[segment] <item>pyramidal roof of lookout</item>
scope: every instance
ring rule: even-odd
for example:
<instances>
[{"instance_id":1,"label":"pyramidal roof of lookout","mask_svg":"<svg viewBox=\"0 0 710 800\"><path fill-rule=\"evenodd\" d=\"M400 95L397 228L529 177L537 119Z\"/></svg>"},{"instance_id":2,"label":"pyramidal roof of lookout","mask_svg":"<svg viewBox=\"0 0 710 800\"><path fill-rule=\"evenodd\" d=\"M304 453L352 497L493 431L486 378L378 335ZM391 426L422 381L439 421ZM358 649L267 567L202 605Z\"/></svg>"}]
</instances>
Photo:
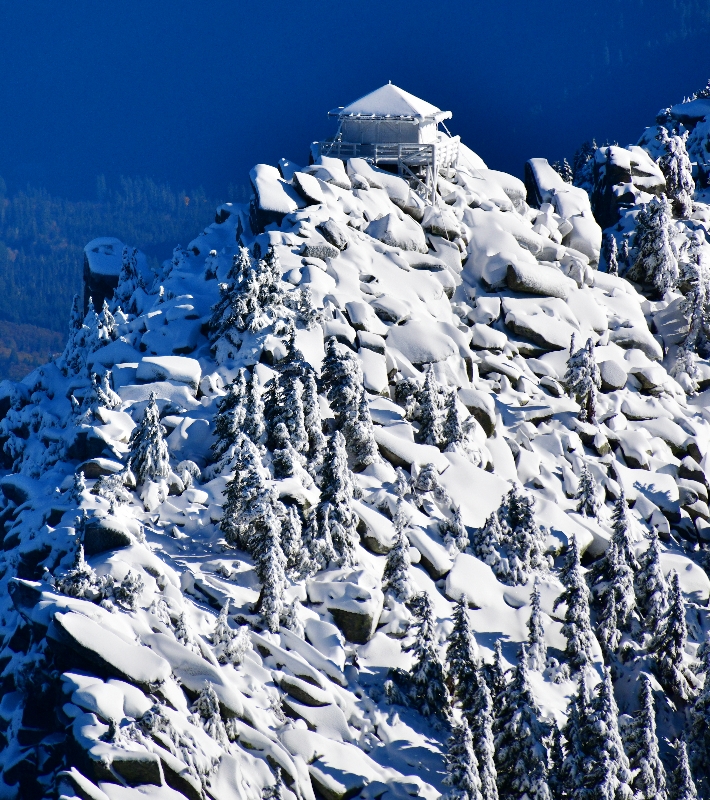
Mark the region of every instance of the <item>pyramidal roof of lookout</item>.
<instances>
[{"instance_id":1,"label":"pyramidal roof of lookout","mask_svg":"<svg viewBox=\"0 0 710 800\"><path fill-rule=\"evenodd\" d=\"M362 97L345 107L335 109L329 114L340 117L353 116L385 118L421 119L433 118L440 121L451 117L451 112L441 110L435 106L407 92L393 84L389 83Z\"/></svg>"}]
</instances>

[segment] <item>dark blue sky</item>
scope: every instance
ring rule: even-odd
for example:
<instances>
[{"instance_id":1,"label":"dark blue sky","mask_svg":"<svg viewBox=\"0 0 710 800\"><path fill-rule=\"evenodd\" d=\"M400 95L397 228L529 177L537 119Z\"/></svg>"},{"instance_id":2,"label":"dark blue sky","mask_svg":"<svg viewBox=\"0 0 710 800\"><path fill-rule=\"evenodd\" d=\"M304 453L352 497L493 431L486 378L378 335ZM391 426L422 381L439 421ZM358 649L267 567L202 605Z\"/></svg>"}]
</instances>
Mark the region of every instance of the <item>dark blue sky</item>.
<instances>
[{"instance_id":1,"label":"dark blue sky","mask_svg":"<svg viewBox=\"0 0 710 800\"><path fill-rule=\"evenodd\" d=\"M239 0L122 0L116 3L88 0L4 0L0 5L0 171L12 189L30 181L71 198L93 197L96 174L103 173L114 186L119 175L149 175L183 189L202 184L210 195L223 196L229 183L246 183L248 168L260 161L274 163L281 156L305 162L309 142L332 131L326 110L347 103L388 80L454 113L451 128L492 166L521 175L523 162L531 156L570 157L582 140L593 136L634 142L659 109L702 87L710 76L707 42L710 31L710 4L705 0L606 0L602 2L439 0L360 0L356 3L310 0L243 2Z\"/></svg>"}]
</instances>

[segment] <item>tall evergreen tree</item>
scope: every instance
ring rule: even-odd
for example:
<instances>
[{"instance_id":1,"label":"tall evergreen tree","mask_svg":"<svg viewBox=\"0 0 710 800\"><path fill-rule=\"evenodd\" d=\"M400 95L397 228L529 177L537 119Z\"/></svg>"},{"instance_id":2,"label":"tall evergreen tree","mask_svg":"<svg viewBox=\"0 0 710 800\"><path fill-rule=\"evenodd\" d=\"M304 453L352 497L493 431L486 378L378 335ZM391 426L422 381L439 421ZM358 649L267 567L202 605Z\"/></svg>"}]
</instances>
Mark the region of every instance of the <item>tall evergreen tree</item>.
<instances>
[{"instance_id":1,"label":"tall evergreen tree","mask_svg":"<svg viewBox=\"0 0 710 800\"><path fill-rule=\"evenodd\" d=\"M566 590L555 600L554 609L562 603L566 604L565 621L561 629L567 641L565 652L568 663L573 670L581 670L591 664L593 635L590 622L589 591L581 567L579 550L576 537L572 536L559 577Z\"/></svg>"},{"instance_id":2,"label":"tall evergreen tree","mask_svg":"<svg viewBox=\"0 0 710 800\"><path fill-rule=\"evenodd\" d=\"M614 695L610 670L605 667L603 679L598 688L597 693L589 705L585 723L582 728L582 738L585 750L589 756L586 765L585 775L582 782L584 787L590 792L592 797L607 798L611 800L631 800L633 794L629 785L632 777L628 759L625 753L618 725L618 710Z\"/></svg>"},{"instance_id":3,"label":"tall evergreen tree","mask_svg":"<svg viewBox=\"0 0 710 800\"><path fill-rule=\"evenodd\" d=\"M458 452L465 453L465 436L460 413L458 407L458 403L457 392L455 388L450 388L445 394L444 416L441 434L441 445L443 450L447 452Z\"/></svg>"},{"instance_id":4,"label":"tall evergreen tree","mask_svg":"<svg viewBox=\"0 0 710 800\"><path fill-rule=\"evenodd\" d=\"M709 643L706 639L703 653L704 681L703 686L689 712L689 723L687 739L689 754L695 776L705 796L710 792L710 650Z\"/></svg>"},{"instance_id":5,"label":"tall evergreen tree","mask_svg":"<svg viewBox=\"0 0 710 800\"><path fill-rule=\"evenodd\" d=\"M677 256L672 245L670 235L670 208L666 196L662 194L660 198L654 198L638 213L635 240L637 252L636 260L628 274L629 279L652 286L661 298L669 288L674 289L678 279L678 269Z\"/></svg>"},{"instance_id":6,"label":"tall evergreen tree","mask_svg":"<svg viewBox=\"0 0 710 800\"><path fill-rule=\"evenodd\" d=\"M440 388L431 366L427 371L422 389L417 394L417 400L419 408L419 419L420 425L419 438L422 443L439 447L443 441L442 434L442 422Z\"/></svg>"},{"instance_id":7,"label":"tall evergreen tree","mask_svg":"<svg viewBox=\"0 0 710 800\"><path fill-rule=\"evenodd\" d=\"M265 433L264 410L264 405L261 388L257 372L254 369L247 391L245 403L245 411L243 427L244 432L255 445L259 445Z\"/></svg>"},{"instance_id":8,"label":"tall evergreen tree","mask_svg":"<svg viewBox=\"0 0 710 800\"><path fill-rule=\"evenodd\" d=\"M601 379L594 355L594 346L591 338L588 339L586 345L578 351L574 352L575 342L573 334L570 347L570 356L567 363L567 369L563 381L570 395L577 399L580 405L580 412L579 417L581 421L596 424L596 413L597 393L601 386Z\"/></svg>"},{"instance_id":9,"label":"tall evergreen tree","mask_svg":"<svg viewBox=\"0 0 710 800\"><path fill-rule=\"evenodd\" d=\"M432 602L427 592L422 592L414 597L408 604L413 616L414 641L404 648L407 652L412 652L414 660L410 674L411 678L409 697L411 703L422 715L436 717L446 722L450 717L450 698L445 679L444 669L439 656Z\"/></svg>"},{"instance_id":10,"label":"tall evergreen tree","mask_svg":"<svg viewBox=\"0 0 710 800\"><path fill-rule=\"evenodd\" d=\"M680 741L677 743L678 757L677 767L672 776L671 789L669 796L673 800L695 800L698 796L698 792L691 773L686 746L686 742Z\"/></svg>"},{"instance_id":11,"label":"tall evergreen tree","mask_svg":"<svg viewBox=\"0 0 710 800\"><path fill-rule=\"evenodd\" d=\"M155 394L151 393L149 402L144 411L143 417L132 433L129 444L130 452L131 468L139 485L149 480L156 481L167 478L169 471L169 458L168 447L164 438L166 431L160 420Z\"/></svg>"},{"instance_id":12,"label":"tall evergreen tree","mask_svg":"<svg viewBox=\"0 0 710 800\"><path fill-rule=\"evenodd\" d=\"M245 417L245 406L244 401L246 390L245 369L240 369L237 375L227 388L226 394L218 402L218 410L214 418L214 443L212 447L213 458L218 461L235 443L239 433L244 425Z\"/></svg>"},{"instance_id":13,"label":"tall evergreen tree","mask_svg":"<svg viewBox=\"0 0 710 800\"><path fill-rule=\"evenodd\" d=\"M508 683L507 672L504 666L503 660L501 639L497 639L494 646L494 654L493 661L485 666L485 673L487 682L494 702L498 704L500 698Z\"/></svg>"},{"instance_id":14,"label":"tall evergreen tree","mask_svg":"<svg viewBox=\"0 0 710 800\"><path fill-rule=\"evenodd\" d=\"M327 530L339 562L342 566L351 566L357 562L357 554L356 549L359 542L359 537L356 529L357 518L352 508L353 492L353 485L345 451L345 443L341 433L337 430L331 437L322 470L321 495L316 514L321 535Z\"/></svg>"},{"instance_id":15,"label":"tall evergreen tree","mask_svg":"<svg viewBox=\"0 0 710 800\"><path fill-rule=\"evenodd\" d=\"M471 627L465 595L462 594L454 607L453 618L453 627L448 639L446 654L446 662L450 684L458 694L458 688L464 684L475 670L478 659L478 648Z\"/></svg>"},{"instance_id":16,"label":"tall evergreen tree","mask_svg":"<svg viewBox=\"0 0 710 800\"><path fill-rule=\"evenodd\" d=\"M641 681L640 708L634 719L627 743L630 765L635 775L632 784L637 800L666 800L667 796L665 769L660 757L658 740L656 732L656 718L651 681L648 675L643 675Z\"/></svg>"},{"instance_id":17,"label":"tall evergreen tree","mask_svg":"<svg viewBox=\"0 0 710 800\"><path fill-rule=\"evenodd\" d=\"M658 535L654 528L649 535L650 543L642 557L639 570L636 574L635 582L637 602L644 619L644 628L650 634L654 634L659 628L668 613L668 585L660 564L660 547Z\"/></svg>"},{"instance_id":18,"label":"tall evergreen tree","mask_svg":"<svg viewBox=\"0 0 710 800\"><path fill-rule=\"evenodd\" d=\"M395 535L394 545L388 553L382 579L382 591L391 594L398 602L407 602L414 596L415 590L409 574L411 563L409 551L410 546L409 541L404 531L406 522L403 511L403 500L400 496L397 501L397 505L393 520Z\"/></svg>"},{"instance_id":19,"label":"tall evergreen tree","mask_svg":"<svg viewBox=\"0 0 710 800\"><path fill-rule=\"evenodd\" d=\"M666 191L676 217L688 219L691 215L693 210L693 197L695 186L692 175L692 166L686 149L687 131L682 135L673 134L669 136L665 128L661 126L659 137L665 148L665 153L657 160L666 181Z\"/></svg>"},{"instance_id":20,"label":"tall evergreen tree","mask_svg":"<svg viewBox=\"0 0 710 800\"><path fill-rule=\"evenodd\" d=\"M577 512L584 516L597 519L599 510L602 504L596 493L597 485L595 480L587 464L583 464L580 476L579 487L575 497L578 501Z\"/></svg>"},{"instance_id":21,"label":"tall evergreen tree","mask_svg":"<svg viewBox=\"0 0 710 800\"><path fill-rule=\"evenodd\" d=\"M550 733L549 725L543 721L529 683L526 647L522 645L516 669L501 698L501 706L494 724L496 752L495 757L499 795L504 798L538 800L550 800L551 795L548 783L548 770L549 754L547 744Z\"/></svg>"},{"instance_id":22,"label":"tall evergreen tree","mask_svg":"<svg viewBox=\"0 0 710 800\"><path fill-rule=\"evenodd\" d=\"M502 531L502 537L507 556L509 572L508 579L512 584L525 584L530 573L535 570L547 568L547 561L544 554L545 538L535 520L532 497L522 493L517 485L514 485L506 497L498 513Z\"/></svg>"},{"instance_id":23,"label":"tall evergreen tree","mask_svg":"<svg viewBox=\"0 0 710 800\"><path fill-rule=\"evenodd\" d=\"M284 512L281 518L281 545L286 561L287 575L294 579L302 578L308 571L308 559L302 537L302 522L297 508L292 505L284 506Z\"/></svg>"},{"instance_id":24,"label":"tall evergreen tree","mask_svg":"<svg viewBox=\"0 0 710 800\"><path fill-rule=\"evenodd\" d=\"M577 690L570 700L567 710L567 718L562 730L566 743L566 751L559 772L555 777L555 782L558 787L558 796L565 798L580 798L584 796L583 780L585 775L588 771L587 756L585 749L587 743L583 732L589 712L589 692L587 684L587 672L581 671L577 686Z\"/></svg>"},{"instance_id":25,"label":"tall evergreen tree","mask_svg":"<svg viewBox=\"0 0 710 800\"><path fill-rule=\"evenodd\" d=\"M281 616L284 611L284 597L286 560L281 545L281 524L273 508L273 501L270 497L258 512L253 514L254 520L250 538L251 552L255 561L255 571L262 587L258 603L258 607L265 627L272 632L277 632L280 624Z\"/></svg>"},{"instance_id":26,"label":"tall evergreen tree","mask_svg":"<svg viewBox=\"0 0 710 800\"><path fill-rule=\"evenodd\" d=\"M685 615L685 605L677 572L673 571L671 575L668 612L651 644L651 649L654 655L656 673L662 686L670 693L674 694L686 701L694 696L693 679L689 669L684 662L684 657L687 640L687 625Z\"/></svg>"},{"instance_id":27,"label":"tall evergreen tree","mask_svg":"<svg viewBox=\"0 0 710 800\"><path fill-rule=\"evenodd\" d=\"M678 379L687 391L697 391L699 387L697 379L698 375L697 363L699 354L707 351L710 332L710 265L708 261L705 234L699 230L693 232L687 254L687 260L682 263L681 286L684 296L681 302L681 311L688 323L688 333L678 350L675 364L672 369L672 375Z\"/></svg>"},{"instance_id":28,"label":"tall evergreen tree","mask_svg":"<svg viewBox=\"0 0 710 800\"><path fill-rule=\"evenodd\" d=\"M473 542L473 553L480 559L489 565L498 578L505 580L509 575L508 561L503 559L500 553L503 535L497 512L493 511L486 520L483 526L475 532Z\"/></svg>"},{"instance_id":29,"label":"tall evergreen tree","mask_svg":"<svg viewBox=\"0 0 710 800\"><path fill-rule=\"evenodd\" d=\"M303 379L304 390L303 395L304 423L308 437L307 468L314 479L321 468L326 442L325 437L323 433L319 402L315 379L312 373L308 373Z\"/></svg>"},{"instance_id":30,"label":"tall evergreen tree","mask_svg":"<svg viewBox=\"0 0 710 800\"><path fill-rule=\"evenodd\" d=\"M353 468L359 471L380 460L378 448L374 436L374 430L365 390L361 386L360 395L357 407L357 415L350 425L346 429L346 436L349 436L349 452L352 458Z\"/></svg>"},{"instance_id":31,"label":"tall evergreen tree","mask_svg":"<svg viewBox=\"0 0 710 800\"><path fill-rule=\"evenodd\" d=\"M447 744L445 784L450 787L450 791L443 795L444 800L484 800L479 772L478 763L474 750L471 732L465 718L461 723L453 728Z\"/></svg>"},{"instance_id":32,"label":"tall evergreen tree","mask_svg":"<svg viewBox=\"0 0 710 800\"><path fill-rule=\"evenodd\" d=\"M244 549L250 549L250 529L254 520L262 511L271 493L265 479L260 457L255 445L245 435L239 438L235 454L235 467L233 476L227 485L222 517L219 524L228 542Z\"/></svg>"},{"instance_id":33,"label":"tall evergreen tree","mask_svg":"<svg viewBox=\"0 0 710 800\"><path fill-rule=\"evenodd\" d=\"M531 598L531 614L528 623L528 659L529 669L542 672L546 668L547 652L547 644L545 638L544 626L542 613L539 581L536 578Z\"/></svg>"}]
</instances>

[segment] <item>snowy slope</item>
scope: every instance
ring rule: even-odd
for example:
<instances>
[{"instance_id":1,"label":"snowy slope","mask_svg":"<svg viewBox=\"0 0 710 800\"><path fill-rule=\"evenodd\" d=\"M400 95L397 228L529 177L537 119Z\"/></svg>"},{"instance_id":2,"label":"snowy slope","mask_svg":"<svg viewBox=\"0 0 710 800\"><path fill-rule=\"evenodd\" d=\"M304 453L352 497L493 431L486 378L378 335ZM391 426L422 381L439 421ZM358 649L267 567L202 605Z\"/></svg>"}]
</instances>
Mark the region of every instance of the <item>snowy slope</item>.
<instances>
[{"instance_id":1,"label":"snowy slope","mask_svg":"<svg viewBox=\"0 0 710 800\"><path fill-rule=\"evenodd\" d=\"M519 644L528 641L534 581L548 660L527 676L542 721L564 724L579 673L565 668L567 639L560 570L574 539L586 567L602 562L612 537L612 510L624 491L631 547L640 558L658 533L662 571L678 574L688 629L684 666L698 666L697 649L709 627L705 543L710 540L707 465L710 424L705 393L690 396L667 371L659 319L676 298L649 301L626 280L598 271L599 231L581 199L552 186L540 209L528 208L521 181L493 170L463 166L439 177L439 205L427 206L406 182L354 158L345 165L327 158L312 167L258 165L252 173L255 194L251 205L223 205L216 219L148 285L131 266L130 247L111 309L76 316L65 355L0 391L6 474L0 481L5 547L1 555L2 797L259 799L282 773L284 798L438 798L444 786L447 722L402 704L385 684L390 670L410 670L413 614L401 598L425 591L433 607L433 639L443 660L456 603L463 595L481 659L490 665L499 639L504 670L518 664ZM229 392L268 392L321 379L326 350L345 376L322 386L315 405L327 442L284 442L269 421L248 458L235 428L218 456L218 412ZM263 602L261 555L239 548L249 537L225 533L229 485L248 470L269 498L243 497L235 527L264 502L297 520L299 538L278 545L293 562L270 617ZM515 574L510 547L483 558L481 532L514 486L533 503L537 555ZM335 465L335 428L343 430L353 474L337 475L356 537L328 551L313 519L323 512L324 472L298 456L310 452ZM621 714L638 710L638 674L657 671L639 613L610 660ZM588 339L600 374L595 421L579 421L580 403L564 389L571 338L578 356ZM663 756L674 767L670 744L681 734L688 700L663 689L661 674L653 678ZM603 648L593 635L589 652L589 685L602 678ZM382 582L392 547L400 549L399 589ZM236 427L251 431L260 406L243 400ZM581 480L591 492L598 519L578 513ZM594 605L592 630L599 634L606 611ZM271 291L267 298L243 289L250 279Z\"/></svg>"}]
</instances>

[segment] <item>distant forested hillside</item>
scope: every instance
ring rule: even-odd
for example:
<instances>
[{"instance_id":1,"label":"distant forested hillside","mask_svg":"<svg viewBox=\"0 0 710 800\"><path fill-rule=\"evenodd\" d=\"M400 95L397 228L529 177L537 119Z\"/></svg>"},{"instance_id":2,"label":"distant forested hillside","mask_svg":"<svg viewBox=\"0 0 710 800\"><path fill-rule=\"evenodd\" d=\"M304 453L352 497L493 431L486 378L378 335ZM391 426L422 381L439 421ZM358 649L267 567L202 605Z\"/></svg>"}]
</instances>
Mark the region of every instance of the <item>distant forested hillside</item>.
<instances>
[{"instance_id":1,"label":"distant forested hillside","mask_svg":"<svg viewBox=\"0 0 710 800\"><path fill-rule=\"evenodd\" d=\"M13 335L6 337L9 327L0 325L0 378L17 378L46 359L50 352L61 350L73 294L81 290L84 244L98 236L115 236L143 250L155 263L169 257L175 244L186 244L211 221L217 201L207 198L203 190L175 191L167 184L159 184L148 178L121 178L119 188L111 190L102 176L97 179L97 195L94 201L74 201L52 196L44 189L30 187L11 194L0 177L0 322L14 323ZM245 189L230 186L228 199L240 199Z\"/></svg>"}]
</instances>

